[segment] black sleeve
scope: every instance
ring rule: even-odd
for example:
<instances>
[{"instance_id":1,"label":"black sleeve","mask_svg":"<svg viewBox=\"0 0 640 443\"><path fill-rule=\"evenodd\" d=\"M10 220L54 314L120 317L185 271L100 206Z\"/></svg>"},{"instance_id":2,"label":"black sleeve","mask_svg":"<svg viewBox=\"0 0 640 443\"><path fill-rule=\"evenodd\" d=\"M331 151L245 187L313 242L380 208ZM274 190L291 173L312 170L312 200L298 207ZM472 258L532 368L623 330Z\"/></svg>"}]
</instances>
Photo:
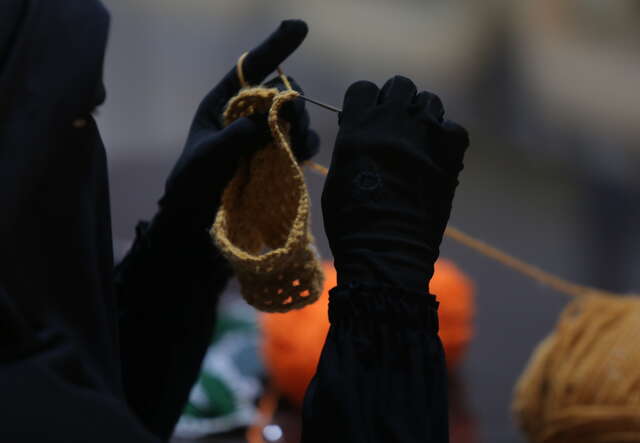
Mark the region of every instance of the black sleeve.
<instances>
[{"instance_id":1,"label":"black sleeve","mask_svg":"<svg viewBox=\"0 0 640 443\"><path fill-rule=\"evenodd\" d=\"M0 280L0 364L6 362L10 362L18 360L31 353L39 347L36 338L35 333L21 313L14 301L9 295Z\"/></svg>"},{"instance_id":2,"label":"black sleeve","mask_svg":"<svg viewBox=\"0 0 640 443\"><path fill-rule=\"evenodd\" d=\"M197 377L213 332L217 301L232 273L227 263L217 251L207 233L203 232L201 236L172 234L142 221L138 226L136 239L129 253L116 268L115 283L119 306L119 335L125 395L131 409L149 430L161 438L168 439L187 401L190 390Z\"/></svg>"},{"instance_id":3,"label":"black sleeve","mask_svg":"<svg viewBox=\"0 0 640 443\"><path fill-rule=\"evenodd\" d=\"M17 305L0 282L0 393L0 441L16 443L38 442L42 443L91 441L97 443L120 441L140 443L160 443L132 417L122 403L111 394L97 388L95 374L83 359L83 353L62 335L51 332L38 334L24 317Z\"/></svg>"},{"instance_id":4,"label":"black sleeve","mask_svg":"<svg viewBox=\"0 0 640 443\"><path fill-rule=\"evenodd\" d=\"M353 285L334 288L330 294L329 316L331 325L315 375L307 391L304 404L302 442L307 443L317 442L380 443L447 443L448 439L447 378L443 349L438 336L437 303L433 296L414 293L399 288Z\"/></svg>"}]
</instances>

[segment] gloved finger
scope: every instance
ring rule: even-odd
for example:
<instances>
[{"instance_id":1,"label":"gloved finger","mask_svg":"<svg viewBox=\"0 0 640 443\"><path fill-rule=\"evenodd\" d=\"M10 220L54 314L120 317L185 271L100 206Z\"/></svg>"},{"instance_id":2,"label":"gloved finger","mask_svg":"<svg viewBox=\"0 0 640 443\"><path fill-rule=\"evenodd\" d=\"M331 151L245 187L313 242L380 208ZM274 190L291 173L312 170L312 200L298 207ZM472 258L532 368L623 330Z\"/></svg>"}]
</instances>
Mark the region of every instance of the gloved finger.
<instances>
[{"instance_id":1,"label":"gloved finger","mask_svg":"<svg viewBox=\"0 0 640 443\"><path fill-rule=\"evenodd\" d=\"M266 115L262 114L257 114L250 117L244 117L237 120L218 132L210 131L205 131L201 137L193 142L191 152L187 155L183 155L167 180L166 191L161 204L163 205L179 207L189 201L198 201L197 197L188 194L203 194L221 192L237 170L240 159L251 154L262 146L267 144L270 138Z\"/></svg>"},{"instance_id":2,"label":"gloved finger","mask_svg":"<svg viewBox=\"0 0 640 443\"><path fill-rule=\"evenodd\" d=\"M306 102L301 99L297 99L288 102L283 105L280 111L280 115L285 119L294 125L298 125L297 121L305 114ZM287 88L280 77L278 76L265 83L264 86L271 88L275 88L281 91L287 90ZM293 77L286 76L289 82L294 90L302 94L304 94L303 90ZM308 125L308 120L306 124Z\"/></svg>"},{"instance_id":3,"label":"gloved finger","mask_svg":"<svg viewBox=\"0 0 640 443\"><path fill-rule=\"evenodd\" d=\"M295 105L286 109L282 109L280 114L284 119L290 123L291 127L291 136L294 137L302 135L308 131L310 124L310 117L308 111L304 108L300 110Z\"/></svg>"},{"instance_id":4,"label":"gloved finger","mask_svg":"<svg viewBox=\"0 0 640 443\"><path fill-rule=\"evenodd\" d=\"M413 101L413 107L420 116L429 120L434 123L443 124L445 112L444 106L440 98L435 94L426 91L422 91L417 95Z\"/></svg>"},{"instance_id":5,"label":"gloved finger","mask_svg":"<svg viewBox=\"0 0 640 443\"><path fill-rule=\"evenodd\" d=\"M253 153L268 143L271 139L271 135L265 114L255 114L251 116L239 118L223 129L215 134L201 145L196 156L201 161L207 162L212 162L212 173L222 168L235 168L238 160Z\"/></svg>"},{"instance_id":6,"label":"gloved finger","mask_svg":"<svg viewBox=\"0 0 640 443\"><path fill-rule=\"evenodd\" d=\"M243 72L246 82L251 85L259 84L268 74L272 72L298 48L308 33L308 28L305 22L301 20L285 20L280 25L269 37L258 46L249 52L243 63ZM225 105L241 88L236 66L234 66L223 79L207 96L202 103L198 111L200 119L206 118L210 123L217 123L218 117L222 112Z\"/></svg>"},{"instance_id":7,"label":"gloved finger","mask_svg":"<svg viewBox=\"0 0 640 443\"><path fill-rule=\"evenodd\" d=\"M318 153L319 149L320 142L320 138L316 131L310 130L306 132L306 137L297 144L293 143L293 152L296 159L298 163L302 163L312 158Z\"/></svg>"},{"instance_id":8,"label":"gloved finger","mask_svg":"<svg viewBox=\"0 0 640 443\"><path fill-rule=\"evenodd\" d=\"M306 102L301 99L286 102L280 111L280 115L291 124L291 132L292 150L298 162L300 163L313 157L318 151L320 140L318 134L314 131L309 129L310 121L309 113L306 109ZM274 87L283 91L288 89L279 76L264 83L268 87ZM286 76L293 90L297 91L304 95L303 90L293 77Z\"/></svg>"},{"instance_id":9,"label":"gloved finger","mask_svg":"<svg viewBox=\"0 0 640 443\"><path fill-rule=\"evenodd\" d=\"M432 154L435 162L443 169L452 175L456 175L463 169L463 161L465 153L469 145L469 137L467 131L460 125L450 120L446 120L442 123L438 141L434 147Z\"/></svg>"},{"instance_id":10,"label":"gloved finger","mask_svg":"<svg viewBox=\"0 0 640 443\"><path fill-rule=\"evenodd\" d=\"M374 83L367 81L358 81L349 86L345 94L343 102L343 109L339 117L339 124L342 124L343 121L347 121L354 116L358 115L366 109L376 105L379 92L378 88Z\"/></svg>"},{"instance_id":11,"label":"gloved finger","mask_svg":"<svg viewBox=\"0 0 640 443\"><path fill-rule=\"evenodd\" d=\"M266 76L272 72L294 52L304 40L308 32L308 26L303 20L284 20L277 30L273 33L260 45L251 51L247 56L244 62L244 73L246 81L250 84L257 84L263 81Z\"/></svg>"},{"instance_id":12,"label":"gloved finger","mask_svg":"<svg viewBox=\"0 0 640 443\"><path fill-rule=\"evenodd\" d=\"M387 81L383 86L378 97L378 104L393 102L401 104L410 104L416 95L417 89L414 83L409 79L400 75L396 75Z\"/></svg>"},{"instance_id":13,"label":"gloved finger","mask_svg":"<svg viewBox=\"0 0 640 443\"><path fill-rule=\"evenodd\" d=\"M286 117L291 124L290 136L292 144L292 149L295 156L299 163L308 159L315 155L317 152L319 144L319 137L317 133L310 129L310 117L307 110L303 108L302 113L298 112L294 114L292 119Z\"/></svg>"},{"instance_id":14,"label":"gloved finger","mask_svg":"<svg viewBox=\"0 0 640 443\"><path fill-rule=\"evenodd\" d=\"M470 142L467 130L463 127L455 122L450 120L445 120L442 125L444 138L445 138L450 146L454 146L458 149L465 149L469 146Z\"/></svg>"}]
</instances>

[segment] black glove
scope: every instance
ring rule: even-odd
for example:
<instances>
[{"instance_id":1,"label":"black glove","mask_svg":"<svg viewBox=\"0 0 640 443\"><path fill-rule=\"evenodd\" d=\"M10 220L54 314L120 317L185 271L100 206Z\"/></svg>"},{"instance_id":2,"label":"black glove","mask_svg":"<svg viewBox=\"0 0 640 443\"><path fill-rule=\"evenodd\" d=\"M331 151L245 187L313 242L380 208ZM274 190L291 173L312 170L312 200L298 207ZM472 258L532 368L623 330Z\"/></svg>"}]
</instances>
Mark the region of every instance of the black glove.
<instances>
[{"instance_id":1,"label":"black glove","mask_svg":"<svg viewBox=\"0 0 640 443\"><path fill-rule=\"evenodd\" d=\"M339 285L359 283L387 285L424 293L433 274L433 267L439 253L439 248L450 213L458 174L463 169L462 160L469 141L466 131L457 124L444 119L443 105L438 97L428 92L416 93L416 86L407 78L396 76L388 81L380 91L373 83L363 81L355 83L347 90L331 165L322 196L322 204L325 228L335 262Z\"/></svg>"},{"instance_id":2,"label":"black glove","mask_svg":"<svg viewBox=\"0 0 640 443\"><path fill-rule=\"evenodd\" d=\"M159 203L160 209L152 224L152 228L173 231L179 230L185 234L194 233L199 236L207 232L215 218L223 191L235 172L240 159L267 144L271 136L265 115L256 115L249 118L240 118L226 128L222 127L221 118L225 105L241 88L235 66L205 98L198 108L183 152L173 169L167 181L164 194ZM288 20L282 22L279 28L260 45L248 54L243 65L244 77L250 85L257 85L292 53L303 41L308 31L306 23L299 20ZM316 132L309 130L309 119L303 100L296 100L283 106L282 115L292 123L291 134L294 153L300 162L309 159L317 150L319 142ZM277 77L266 85L272 87L285 88ZM301 91L299 87L292 81L294 88Z\"/></svg>"}]
</instances>

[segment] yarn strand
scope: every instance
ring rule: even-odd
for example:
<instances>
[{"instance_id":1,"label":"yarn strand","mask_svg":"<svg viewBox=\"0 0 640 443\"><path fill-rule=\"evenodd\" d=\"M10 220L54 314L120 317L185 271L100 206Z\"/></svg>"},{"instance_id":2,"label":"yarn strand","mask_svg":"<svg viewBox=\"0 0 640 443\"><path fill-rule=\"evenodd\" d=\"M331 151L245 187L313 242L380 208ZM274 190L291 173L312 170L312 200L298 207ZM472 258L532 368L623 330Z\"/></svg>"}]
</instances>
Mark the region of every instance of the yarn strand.
<instances>
[{"instance_id":1,"label":"yarn strand","mask_svg":"<svg viewBox=\"0 0 640 443\"><path fill-rule=\"evenodd\" d=\"M452 226L448 226L445 231L445 236L503 265L560 293L570 296L578 296L593 293L597 293L603 295L615 295L606 291L597 288L581 285L571 282L526 262L515 257ZM328 175L328 168L313 161L309 161L304 164L314 171L324 176Z\"/></svg>"},{"instance_id":2,"label":"yarn strand","mask_svg":"<svg viewBox=\"0 0 640 443\"><path fill-rule=\"evenodd\" d=\"M291 85L287 77L279 66L278 65L277 70L279 76L283 82L287 89L287 90L292 91L294 90Z\"/></svg>"},{"instance_id":3,"label":"yarn strand","mask_svg":"<svg viewBox=\"0 0 640 443\"><path fill-rule=\"evenodd\" d=\"M241 55L237 61L236 67L236 71L238 78L240 84L242 88L245 88L249 86L249 85L246 81L243 70L243 65L244 61L248 54L248 52L246 52Z\"/></svg>"}]
</instances>

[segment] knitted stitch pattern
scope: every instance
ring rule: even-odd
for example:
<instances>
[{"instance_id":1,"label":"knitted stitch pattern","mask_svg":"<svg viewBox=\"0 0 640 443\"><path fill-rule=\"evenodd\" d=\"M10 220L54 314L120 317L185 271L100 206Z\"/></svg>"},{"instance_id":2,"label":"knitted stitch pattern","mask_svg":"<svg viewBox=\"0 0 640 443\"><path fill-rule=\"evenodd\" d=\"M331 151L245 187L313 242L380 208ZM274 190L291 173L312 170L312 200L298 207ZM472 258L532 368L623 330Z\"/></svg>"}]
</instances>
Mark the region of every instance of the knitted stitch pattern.
<instances>
[{"instance_id":1,"label":"knitted stitch pattern","mask_svg":"<svg viewBox=\"0 0 640 443\"><path fill-rule=\"evenodd\" d=\"M279 116L279 111L285 103L296 98L299 94L293 90L281 92L274 88L253 87L243 89L229 101L222 117L225 127L236 119L258 113L268 113L268 122L274 140L242 163L225 190L211 233L216 244L233 268L240 283L242 295L249 304L260 310L268 312L285 312L305 306L317 300L323 288L323 273L313 242L309 224L310 200L303 174L291 150L289 133L291 125Z\"/></svg>"}]
</instances>

